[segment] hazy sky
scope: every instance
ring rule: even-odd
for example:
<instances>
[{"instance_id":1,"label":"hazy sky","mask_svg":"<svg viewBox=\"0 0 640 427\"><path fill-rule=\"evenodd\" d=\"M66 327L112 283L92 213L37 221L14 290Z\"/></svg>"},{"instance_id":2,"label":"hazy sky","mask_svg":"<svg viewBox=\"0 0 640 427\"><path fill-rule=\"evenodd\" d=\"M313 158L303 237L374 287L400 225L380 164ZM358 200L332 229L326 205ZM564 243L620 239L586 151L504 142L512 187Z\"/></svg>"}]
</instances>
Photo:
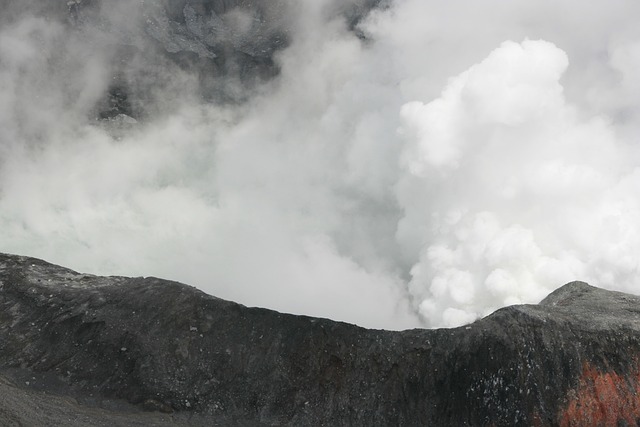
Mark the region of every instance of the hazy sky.
<instances>
[{"instance_id":1,"label":"hazy sky","mask_svg":"<svg viewBox=\"0 0 640 427\"><path fill-rule=\"evenodd\" d=\"M281 69L279 77L251 91L243 105L221 106L193 100L193 76L138 58L126 66L149 73L156 114L116 133L87 116L109 84L113 42L125 32L106 29L94 34L72 31L57 22L26 14L0 25L0 251L38 257L87 273L135 276L156 276L191 284L213 295L251 305L392 329L462 325L508 304L535 303L566 282L581 279L597 286L640 294L640 115L640 4L635 1L466 1L398 0L359 23L359 39L336 14L323 13L340 0L298 0L287 19L292 43L275 58ZM128 29L140 25L125 1L109 12Z\"/></svg>"}]
</instances>

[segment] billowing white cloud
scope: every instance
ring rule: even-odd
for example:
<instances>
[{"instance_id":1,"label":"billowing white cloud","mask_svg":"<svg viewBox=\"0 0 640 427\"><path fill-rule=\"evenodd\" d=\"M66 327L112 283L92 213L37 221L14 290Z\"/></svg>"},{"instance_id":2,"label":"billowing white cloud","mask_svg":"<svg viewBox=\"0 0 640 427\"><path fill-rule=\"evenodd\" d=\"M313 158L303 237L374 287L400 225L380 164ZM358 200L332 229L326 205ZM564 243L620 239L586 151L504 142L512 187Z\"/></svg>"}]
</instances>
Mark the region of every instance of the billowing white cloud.
<instances>
[{"instance_id":1,"label":"billowing white cloud","mask_svg":"<svg viewBox=\"0 0 640 427\"><path fill-rule=\"evenodd\" d=\"M575 279L587 280L602 286L625 288L632 291L639 271L637 264L615 248L622 246L631 253L637 244L630 222L637 220L638 206L630 194L619 190L634 172L630 154L616 137L613 125L602 117L582 117L575 106L566 101L560 79L568 65L567 54L550 42L526 40L521 43L504 42L485 59L451 80L440 97L427 103L417 101L406 104L401 110L402 125L399 131L408 143L401 161L407 173L399 182L398 195L406 214L400 223L398 237L401 243L420 252L409 286L424 317L438 325L458 325L504 305L539 300L560 284ZM615 251L613 257L605 247Z\"/></svg>"}]
</instances>

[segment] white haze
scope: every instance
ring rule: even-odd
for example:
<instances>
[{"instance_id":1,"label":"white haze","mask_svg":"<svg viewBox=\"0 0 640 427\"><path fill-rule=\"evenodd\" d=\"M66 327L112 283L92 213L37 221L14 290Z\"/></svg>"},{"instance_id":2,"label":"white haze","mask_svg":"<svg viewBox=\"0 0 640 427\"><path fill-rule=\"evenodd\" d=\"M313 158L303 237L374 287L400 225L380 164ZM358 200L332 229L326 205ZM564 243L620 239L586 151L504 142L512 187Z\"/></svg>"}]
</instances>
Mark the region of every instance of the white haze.
<instances>
[{"instance_id":1,"label":"white haze","mask_svg":"<svg viewBox=\"0 0 640 427\"><path fill-rule=\"evenodd\" d=\"M335 13L323 13L338 1L300 0L290 19L292 44L278 55L281 76L251 93L249 103L226 108L197 102L188 89L193 77L152 70L163 83L155 119L146 119L117 137L86 115L109 84L110 46L41 18L24 16L0 26L0 251L35 256L88 273L157 276L191 284L211 294L250 305L347 321L370 327L395 329L462 325L507 304L535 303L568 280L584 280L601 287L636 293L640 292L640 155L637 142L640 120L640 26L640 4L634 1L463 1L397 0L389 8L372 13L358 28L365 38L358 38ZM115 15L136 17L114 7Z\"/></svg>"}]
</instances>

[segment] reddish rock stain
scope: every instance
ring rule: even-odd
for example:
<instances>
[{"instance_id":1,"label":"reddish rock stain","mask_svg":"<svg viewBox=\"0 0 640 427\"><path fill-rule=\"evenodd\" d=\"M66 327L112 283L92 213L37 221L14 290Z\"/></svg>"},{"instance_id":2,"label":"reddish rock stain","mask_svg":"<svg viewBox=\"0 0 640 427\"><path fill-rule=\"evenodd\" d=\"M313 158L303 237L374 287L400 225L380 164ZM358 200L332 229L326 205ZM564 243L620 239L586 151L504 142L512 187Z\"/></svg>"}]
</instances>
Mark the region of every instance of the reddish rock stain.
<instances>
[{"instance_id":1,"label":"reddish rock stain","mask_svg":"<svg viewBox=\"0 0 640 427\"><path fill-rule=\"evenodd\" d=\"M584 426L601 426L606 427L624 425L636 425L640 419L640 371L636 362L636 368L627 375L621 375L612 371L603 372L589 364L585 364L577 388L569 393L568 404L559 416L559 425L563 427Z\"/></svg>"}]
</instances>

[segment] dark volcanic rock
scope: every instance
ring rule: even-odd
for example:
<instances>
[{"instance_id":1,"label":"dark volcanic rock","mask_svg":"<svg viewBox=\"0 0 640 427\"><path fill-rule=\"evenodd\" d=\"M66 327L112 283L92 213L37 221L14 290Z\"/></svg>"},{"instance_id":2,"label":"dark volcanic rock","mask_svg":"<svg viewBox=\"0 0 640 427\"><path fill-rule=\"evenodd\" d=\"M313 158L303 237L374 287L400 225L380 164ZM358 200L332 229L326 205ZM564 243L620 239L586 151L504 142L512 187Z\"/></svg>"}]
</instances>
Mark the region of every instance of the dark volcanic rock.
<instances>
[{"instance_id":1,"label":"dark volcanic rock","mask_svg":"<svg viewBox=\"0 0 640 427\"><path fill-rule=\"evenodd\" d=\"M124 114L137 119L156 115L175 99L193 97L205 102L236 103L248 100L255 88L279 75L279 66L274 55L291 44L296 28L296 13L301 9L297 0L151 0L141 1L119 0L0 0L4 16L0 16L0 22L12 22L25 15L34 15L62 23L68 31L76 33L84 46L76 54L81 58L101 55L110 83L92 114L99 119L108 119ZM354 30L357 23L373 8L379 5L382 0L344 0L326 8L327 19L337 17L344 20L346 26ZM47 52L54 58L59 52Z\"/></svg>"},{"instance_id":2,"label":"dark volcanic rock","mask_svg":"<svg viewBox=\"0 0 640 427\"><path fill-rule=\"evenodd\" d=\"M570 283L553 293L540 304L508 307L463 328L396 332L364 329L348 324L246 307L207 295L189 286L154 278L99 277L77 273L33 258L0 255L0 376L0 387L16 395L27 410L21 412L5 398L0 399L0 422L34 424L24 414L47 407L51 417L75 415L75 420L106 420L112 425L127 425L116 417L129 417L131 426L146 419L149 425L167 423L260 425L605 425L635 425L640 418L640 297L598 289L581 282Z\"/></svg>"},{"instance_id":3,"label":"dark volcanic rock","mask_svg":"<svg viewBox=\"0 0 640 427\"><path fill-rule=\"evenodd\" d=\"M300 24L306 9L296 0L0 0L0 25L4 28L32 28L34 49L41 54L47 69L42 78L50 83L48 89L55 93L61 104L58 108L65 111L71 110L103 124L123 115L141 122L175 112L185 105L240 105L266 90L265 84L277 78L281 70L277 55L308 31L318 37L323 37L317 28ZM356 25L372 9L380 5L382 0L342 0L326 3L322 8L319 20L342 20L345 27L357 33Z\"/></svg>"}]
</instances>

